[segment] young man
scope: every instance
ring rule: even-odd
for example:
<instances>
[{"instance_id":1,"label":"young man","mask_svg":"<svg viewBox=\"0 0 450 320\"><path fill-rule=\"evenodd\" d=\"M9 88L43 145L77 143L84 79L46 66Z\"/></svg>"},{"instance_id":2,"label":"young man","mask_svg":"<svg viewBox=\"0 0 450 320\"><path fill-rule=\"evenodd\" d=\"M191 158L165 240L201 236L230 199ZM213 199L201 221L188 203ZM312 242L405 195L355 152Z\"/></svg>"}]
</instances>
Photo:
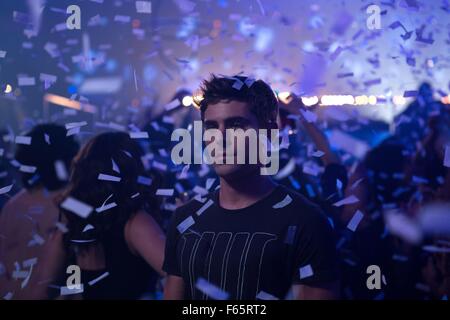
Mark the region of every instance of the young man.
<instances>
[{"instance_id":1,"label":"young man","mask_svg":"<svg viewBox=\"0 0 450 320\"><path fill-rule=\"evenodd\" d=\"M214 164L214 168L220 179L220 188L208 195L204 201L194 200L177 209L169 228L163 269L168 273L165 289L165 299L284 299L291 288L295 299L336 299L338 289L337 280L335 246L332 237L331 227L319 208L300 195L273 182L269 176L260 174L261 164L246 164ZM236 76L231 78L214 76L203 84L203 99L200 104L204 129L218 129L226 137L225 129L275 129L278 109L276 97L270 87L261 80L253 82L244 77ZM222 156L236 158L236 154L231 155L224 152ZM248 152L249 146L247 142L245 148ZM226 145L230 141L222 141Z\"/></svg>"}]
</instances>

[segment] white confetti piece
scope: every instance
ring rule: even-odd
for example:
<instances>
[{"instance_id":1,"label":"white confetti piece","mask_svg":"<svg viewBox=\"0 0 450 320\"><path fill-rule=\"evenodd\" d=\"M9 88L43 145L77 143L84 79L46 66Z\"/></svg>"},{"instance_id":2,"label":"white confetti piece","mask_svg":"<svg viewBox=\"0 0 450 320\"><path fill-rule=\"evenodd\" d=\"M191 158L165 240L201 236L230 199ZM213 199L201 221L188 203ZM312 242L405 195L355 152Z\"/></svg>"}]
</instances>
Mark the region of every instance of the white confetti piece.
<instances>
[{"instance_id":1,"label":"white confetti piece","mask_svg":"<svg viewBox=\"0 0 450 320\"><path fill-rule=\"evenodd\" d=\"M109 277L109 272L106 272L104 273L98 277L88 282L89 286L92 286L101 280L107 277L108 275Z\"/></svg>"},{"instance_id":2,"label":"white confetti piece","mask_svg":"<svg viewBox=\"0 0 450 320\"><path fill-rule=\"evenodd\" d=\"M21 76L23 77L18 77L18 85L21 86L34 86L35 84L35 78L33 77L27 77Z\"/></svg>"},{"instance_id":3,"label":"white confetti piece","mask_svg":"<svg viewBox=\"0 0 450 320\"><path fill-rule=\"evenodd\" d=\"M174 189L157 189L156 194L156 195L161 196L173 196L174 192Z\"/></svg>"},{"instance_id":4,"label":"white confetti piece","mask_svg":"<svg viewBox=\"0 0 450 320\"><path fill-rule=\"evenodd\" d=\"M119 22L127 23L130 22L131 18L130 16L119 15L115 15L114 17L114 21Z\"/></svg>"},{"instance_id":5,"label":"white confetti piece","mask_svg":"<svg viewBox=\"0 0 450 320\"><path fill-rule=\"evenodd\" d=\"M318 157L318 158L323 156L325 153L322 151L318 150L314 152L311 154L313 157Z\"/></svg>"},{"instance_id":6,"label":"white confetti piece","mask_svg":"<svg viewBox=\"0 0 450 320\"><path fill-rule=\"evenodd\" d=\"M32 138L28 136L16 136L15 141L16 144L30 145L32 140Z\"/></svg>"},{"instance_id":7,"label":"white confetti piece","mask_svg":"<svg viewBox=\"0 0 450 320\"><path fill-rule=\"evenodd\" d=\"M152 167L158 169L162 171L167 171L167 165L156 161L153 161L152 163Z\"/></svg>"},{"instance_id":8,"label":"white confetti piece","mask_svg":"<svg viewBox=\"0 0 450 320\"><path fill-rule=\"evenodd\" d=\"M280 299L276 297L271 294L264 291L261 291L257 294L256 299L263 300L278 300Z\"/></svg>"},{"instance_id":9,"label":"white confetti piece","mask_svg":"<svg viewBox=\"0 0 450 320\"><path fill-rule=\"evenodd\" d=\"M81 127L77 127L67 130L66 136L70 136L78 134L80 131Z\"/></svg>"},{"instance_id":10,"label":"white confetti piece","mask_svg":"<svg viewBox=\"0 0 450 320\"><path fill-rule=\"evenodd\" d=\"M7 52L2 50L0 50L0 58L5 58Z\"/></svg>"},{"instance_id":11,"label":"white confetti piece","mask_svg":"<svg viewBox=\"0 0 450 320\"><path fill-rule=\"evenodd\" d=\"M390 210L385 213L384 219L386 224L387 230L392 234L399 237L409 243L415 244L420 243L423 236L422 231L417 223L405 215L399 213L395 210Z\"/></svg>"},{"instance_id":12,"label":"white confetti piece","mask_svg":"<svg viewBox=\"0 0 450 320\"><path fill-rule=\"evenodd\" d=\"M350 196L343 199L334 203L333 205L337 207L343 206L344 205L353 204L359 202L359 200L356 196L352 195L350 195Z\"/></svg>"},{"instance_id":13,"label":"white confetti piece","mask_svg":"<svg viewBox=\"0 0 450 320\"><path fill-rule=\"evenodd\" d=\"M152 179L147 177L142 176L138 176L137 181L137 183L144 185L150 186L152 183Z\"/></svg>"},{"instance_id":14,"label":"white confetti piece","mask_svg":"<svg viewBox=\"0 0 450 320\"><path fill-rule=\"evenodd\" d=\"M292 198L288 195L286 195L286 197L281 201L277 203L272 206L273 209L279 209L284 207L288 205L292 202Z\"/></svg>"},{"instance_id":15,"label":"white confetti piece","mask_svg":"<svg viewBox=\"0 0 450 320\"><path fill-rule=\"evenodd\" d=\"M179 224L178 223L177 229L181 234L183 233L193 225L196 223L192 217L193 216L189 216Z\"/></svg>"},{"instance_id":16,"label":"white confetti piece","mask_svg":"<svg viewBox=\"0 0 450 320\"><path fill-rule=\"evenodd\" d=\"M300 279L302 279L313 276L314 273L312 268L311 265L307 264L309 265L304 266L299 269L299 273Z\"/></svg>"},{"instance_id":17,"label":"white confetti piece","mask_svg":"<svg viewBox=\"0 0 450 320\"><path fill-rule=\"evenodd\" d=\"M141 131L137 132L130 132L129 135L131 139L148 139L149 137L148 132L144 132Z\"/></svg>"},{"instance_id":18,"label":"white confetti piece","mask_svg":"<svg viewBox=\"0 0 450 320\"><path fill-rule=\"evenodd\" d=\"M196 211L196 214L199 216L203 213L214 203L213 200L209 199L201 208Z\"/></svg>"},{"instance_id":19,"label":"white confetti piece","mask_svg":"<svg viewBox=\"0 0 450 320\"><path fill-rule=\"evenodd\" d=\"M446 167L450 167L450 146L447 145L445 148L445 153L443 165Z\"/></svg>"},{"instance_id":20,"label":"white confetti piece","mask_svg":"<svg viewBox=\"0 0 450 320\"><path fill-rule=\"evenodd\" d=\"M208 178L206 182L206 189L209 190L212 186L216 179L214 178Z\"/></svg>"},{"instance_id":21,"label":"white confetti piece","mask_svg":"<svg viewBox=\"0 0 450 320\"><path fill-rule=\"evenodd\" d=\"M419 210L417 217L419 225L423 231L427 234L433 235L440 234L444 235L446 234L450 234L450 203L432 203L423 206Z\"/></svg>"},{"instance_id":22,"label":"white confetti piece","mask_svg":"<svg viewBox=\"0 0 450 320\"><path fill-rule=\"evenodd\" d=\"M111 203L103 205L102 206L95 209L96 212L100 213L108 210L113 208L117 206L118 205L114 202Z\"/></svg>"},{"instance_id":23,"label":"white confetti piece","mask_svg":"<svg viewBox=\"0 0 450 320\"><path fill-rule=\"evenodd\" d=\"M98 180L105 181L115 182L119 182L121 181L121 177L114 176L106 174L99 174L98 176Z\"/></svg>"},{"instance_id":24,"label":"white confetti piece","mask_svg":"<svg viewBox=\"0 0 450 320\"><path fill-rule=\"evenodd\" d=\"M59 231L60 230L63 233L67 233L68 231L68 229L66 225L60 222L56 222L55 225Z\"/></svg>"},{"instance_id":25,"label":"white confetti piece","mask_svg":"<svg viewBox=\"0 0 450 320\"><path fill-rule=\"evenodd\" d=\"M145 13L149 14L152 13L152 5L151 1L136 1L135 6L136 4L136 9L137 13Z\"/></svg>"},{"instance_id":26,"label":"white confetti piece","mask_svg":"<svg viewBox=\"0 0 450 320\"><path fill-rule=\"evenodd\" d=\"M114 160L115 159L111 159L112 163L112 170L119 174L120 174L120 170L117 164Z\"/></svg>"},{"instance_id":27,"label":"white confetti piece","mask_svg":"<svg viewBox=\"0 0 450 320\"><path fill-rule=\"evenodd\" d=\"M92 224L87 224L82 231L82 232L86 232L90 230L94 229L94 226L90 225Z\"/></svg>"},{"instance_id":28,"label":"white confetti piece","mask_svg":"<svg viewBox=\"0 0 450 320\"><path fill-rule=\"evenodd\" d=\"M426 246L422 246L422 250L433 253L450 253L450 247L440 247L432 245L424 245Z\"/></svg>"},{"instance_id":29,"label":"white confetti piece","mask_svg":"<svg viewBox=\"0 0 450 320\"><path fill-rule=\"evenodd\" d=\"M14 270L12 274L12 278L16 280L19 279L24 279L28 277L29 273L29 271L23 270Z\"/></svg>"},{"instance_id":30,"label":"white confetti piece","mask_svg":"<svg viewBox=\"0 0 450 320\"><path fill-rule=\"evenodd\" d=\"M39 235L36 233L34 234L33 234L32 238L27 245L29 247L31 247L37 245L43 245L45 242L44 238L43 238Z\"/></svg>"},{"instance_id":31,"label":"white confetti piece","mask_svg":"<svg viewBox=\"0 0 450 320\"><path fill-rule=\"evenodd\" d=\"M81 121L83 122L74 122L65 124L66 131L67 130L69 130L75 128L79 128L87 125L87 122L85 121Z\"/></svg>"},{"instance_id":32,"label":"white confetti piece","mask_svg":"<svg viewBox=\"0 0 450 320\"><path fill-rule=\"evenodd\" d=\"M236 80L233 85L232 87L237 90L240 90L244 84L242 81L238 80Z\"/></svg>"},{"instance_id":33,"label":"white confetti piece","mask_svg":"<svg viewBox=\"0 0 450 320\"><path fill-rule=\"evenodd\" d=\"M35 258L31 258L23 261L22 264L23 268L29 268L37 263L38 260L37 257L33 257Z\"/></svg>"},{"instance_id":34,"label":"white confetti piece","mask_svg":"<svg viewBox=\"0 0 450 320\"><path fill-rule=\"evenodd\" d=\"M364 215L361 211L357 210L347 225L347 228L352 231L354 232L357 228L359 224L364 217Z\"/></svg>"},{"instance_id":35,"label":"white confetti piece","mask_svg":"<svg viewBox=\"0 0 450 320\"><path fill-rule=\"evenodd\" d=\"M11 300L13 296L13 293L12 292L8 292L8 294L7 292L3 298L5 300Z\"/></svg>"},{"instance_id":36,"label":"white confetti piece","mask_svg":"<svg viewBox=\"0 0 450 320\"><path fill-rule=\"evenodd\" d=\"M297 229L297 226L289 226L287 231L284 243L289 244L293 244L294 242L295 237Z\"/></svg>"},{"instance_id":37,"label":"white confetti piece","mask_svg":"<svg viewBox=\"0 0 450 320\"><path fill-rule=\"evenodd\" d=\"M196 288L202 292L209 297L216 300L227 300L229 295L229 294L221 289L215 285L210 283L206 280L202 278L199 278L196 283Z\"/></svg>"},{"instance_id":38,"label":"white confetti piece","mask_svg":"<svg viewBox=\"0 0 450 320\"><path fill-rule=\"evenodd\" d=\"M11 190L13 186L13 184L0 188L0 195L5 194L11 191Z\"/></svg>"},{"instance_id":39,"label":"white confetti piece","mask_svg":"<svg viewBox=\"0 0 450 320\"><path fill-rule=\"evenodd\" d=\"M139 196L141 194L138 192L134 194L130 197L133 199Z\"/></svg>"},{"instance_id":40,"label":"white confetti piece","mask_svg":"<svg viewBox=\"0 0 450 320\"><path fill-rule=\"evenodd\" d=\"M190 166L190 164L188 164L184 166L181 171L179 175L178 174L178 179L186 179L187 177Z\"/></svg>"},{"instance_id":41,"label":"white confetti piece","mask_svg":"<svg viewBox=\"0 0 450 320\"><path fill-rule=\"evenodd\" d=\"M68 181L69 177L69 175L67 171L67 169L63 161L59 160L58 160L54 162L55 171L59 180L64 181Z\"/></svg>"},{"instance_id":42,"label":"white confetti piece","mask_svg":"<svg viewBox=\"0 0 450 320\"><path fill-rule=\"evenodd\" d=\"M36 172L37 168L38 167L25 165L20 165L19 170L20 171L26 173L32 173Z\"/></svg>"},{"instance_id":43,"label":"white confetti piece","mask_svg":"<svg viewBox=\"0 0 450 320\"><path fill-rule=\"evenodd\" d=\"M91 213L93 209L92 207L74 198L70 197L66 198L61 204L62 208L76 214L82 218L87 218Z\"/></svg>"},{"instance_id":44,"label":"white confetti piece","mask_svg":"<svg viewBox=\"0 0 450 320\"><path fill-rule=\"evenodd\" d=\"M49 135L48 134L44 134L44 138L46 143L50 145L51 144Z\"/></svg>"},{"instance_id":45,"label":"white confetti piece","mask_svg":"<svg viewBox=\"0 0 450 320\"><path fill-rule=\"evenodd\" d=\"M300 111L304 119L309 123L313 123L317 121L317 115L311 111L307 110L304 110L300 109Z\"/></svg>"},{"instance_id":46,"label":"white confetti piece","mask_svg":"<svg viewBox=\"0 0 450 320\"><path fill-rule=\"evenodd\" d=\"M180 101L177 99L176 99L172 101L164 106L164 107L166 111L170 111L170 110L174 109L180 105Z\"/></svg>"},{"instance_id":47,"label":"white confetti piece","mask_svg":"<svg viewBox=\"0 0 450 320\"><path fill-rule=\"evenodd\" d=\"M65 286L60 288L60 295L68 295L79 294L84 292L84 289L83 284L79 284L81 285L77 285L71 286L71 288Z\"/></svg>"}]
</instances>

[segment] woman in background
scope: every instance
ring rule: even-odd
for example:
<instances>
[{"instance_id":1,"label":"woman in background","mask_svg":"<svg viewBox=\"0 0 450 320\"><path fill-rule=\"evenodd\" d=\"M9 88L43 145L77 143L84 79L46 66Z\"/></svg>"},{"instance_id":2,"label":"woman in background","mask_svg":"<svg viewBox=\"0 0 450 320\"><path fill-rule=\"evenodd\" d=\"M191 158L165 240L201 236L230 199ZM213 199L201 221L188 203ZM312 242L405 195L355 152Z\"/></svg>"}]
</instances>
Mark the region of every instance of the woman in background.
<instances>
[{"instance_id":1,"label":"woman in background","mask_svg":"<svg viewBox=\"0 0 450 320\"><path fill-rule=\"evenodd\" d=\"M49 256L47 268L39 270L39 276L34 280L46 283L46 287L59 288L44 280L57 281L57 275L64 275L59 292L50 293L51 297L68 291L64 287L71 283L66 280L69 275L64 274L68 265L77 265L81 268L82 299L138 299L148 291L154 269L162 276L162 268L165 240L164 234L152 215L158 210L151 179L146 174L141 158L143 154L138 144L125 133L104 133L95 137L84 146L74 160L69 187L60 200L62 220L66 225L67 232L62 234L59 230L48 245L52 248L53 255ZM80 210L80 206L91 206L91 213L86 217Z\"/></svg>"}]
</instances>

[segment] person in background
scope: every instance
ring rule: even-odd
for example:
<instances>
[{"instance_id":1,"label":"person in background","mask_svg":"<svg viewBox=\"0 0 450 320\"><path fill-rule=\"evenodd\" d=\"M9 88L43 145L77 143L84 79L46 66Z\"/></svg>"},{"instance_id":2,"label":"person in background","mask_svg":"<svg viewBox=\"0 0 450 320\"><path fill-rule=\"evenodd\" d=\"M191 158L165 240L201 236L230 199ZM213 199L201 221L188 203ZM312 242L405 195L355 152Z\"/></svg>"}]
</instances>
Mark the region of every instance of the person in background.
<instances>
[{"instance_id":1,"label":"person in background","mask_svg":"<svg viewBox=\"0 0 450 320\"><path fill-rule=\"evenodd\" d=\"M58 219L58 209L55 203L55 197L67 183L70 164L80 147L73 136L67 136L65 127L54 124L42 124L35 127L24 136L16 138L17 146L15 156L16 164L19 168L22 180L23 189L7 202L0 213L0 263L3 267L4 273L0 272L0 297L9 296L14 299L27 298L34 287L27 282L27 275L42 262L45 251L45 243L48 239ZM44 294L35 298L45 298ZM21 138L24 141L18 142Z\"/></svg>"},{"instance_id":2,"label":"person in background","mask_svg":"<svg viewBox=\"0 0 450 320\"><path fill-rule=\"evenodd\" d=\"M158 209L152 177L148 176L142 161L143 152L139 145L124 132L107 132L92 138L80 151L74 160L71 172L70 184L58 201L61 208L61 220L68 232L56 231L48 244L50 252L47 265L39 269L33 281L42 284L38 290L49 290L49 295L53 297L61 295L63 291L54 292L53 287L66 287L67 279L66 269L68 265L78 265L81 271L82 292L74 297L85 299L139 299L148 291L154 271L163 276L162 268L164 252L165 237L155 218ZM78 205L69 205L75 201L91 207L92 211L88 216L80 214Z\"/></svg>"}]
</instances>

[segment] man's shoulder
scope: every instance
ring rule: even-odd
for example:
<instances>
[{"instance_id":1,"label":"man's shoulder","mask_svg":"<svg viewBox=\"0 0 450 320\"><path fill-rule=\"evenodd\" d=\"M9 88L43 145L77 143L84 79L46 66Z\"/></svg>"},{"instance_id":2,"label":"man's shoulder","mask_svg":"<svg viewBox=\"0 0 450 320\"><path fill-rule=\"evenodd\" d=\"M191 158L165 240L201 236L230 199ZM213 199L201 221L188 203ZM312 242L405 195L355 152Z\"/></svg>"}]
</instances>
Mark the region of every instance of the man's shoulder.
<instances>
[{"instance_id":1,"label":"man's shoulder","mask_svg":"<svg viewBox=\"0 0 450 320\"><path fill-rule=\"evenodd\" d=\"M289 204L282 208L289 212L297 219L302 221L319 220L323 220L327 218L325 214L318 204L315 203L296 191L281 185L279 187L281 197L281 201L289 202ZM278 204L274 204L274 208L276 208Z\"/></svg>"},{"instance_id":2,"label":"man's shoulder","mask_svg":"<svg viewBox=\"0 0 450 320\"><path fill-rule=\"evenodd\" d=\"M181 221L185 219L196 212L209 201L212 199L212 194L210 193L205 196L201 197L198 195L188 201L184 204L180 206L176 209L174 213L173 218L175 221Z\"/></svg>"}]
</instances>

